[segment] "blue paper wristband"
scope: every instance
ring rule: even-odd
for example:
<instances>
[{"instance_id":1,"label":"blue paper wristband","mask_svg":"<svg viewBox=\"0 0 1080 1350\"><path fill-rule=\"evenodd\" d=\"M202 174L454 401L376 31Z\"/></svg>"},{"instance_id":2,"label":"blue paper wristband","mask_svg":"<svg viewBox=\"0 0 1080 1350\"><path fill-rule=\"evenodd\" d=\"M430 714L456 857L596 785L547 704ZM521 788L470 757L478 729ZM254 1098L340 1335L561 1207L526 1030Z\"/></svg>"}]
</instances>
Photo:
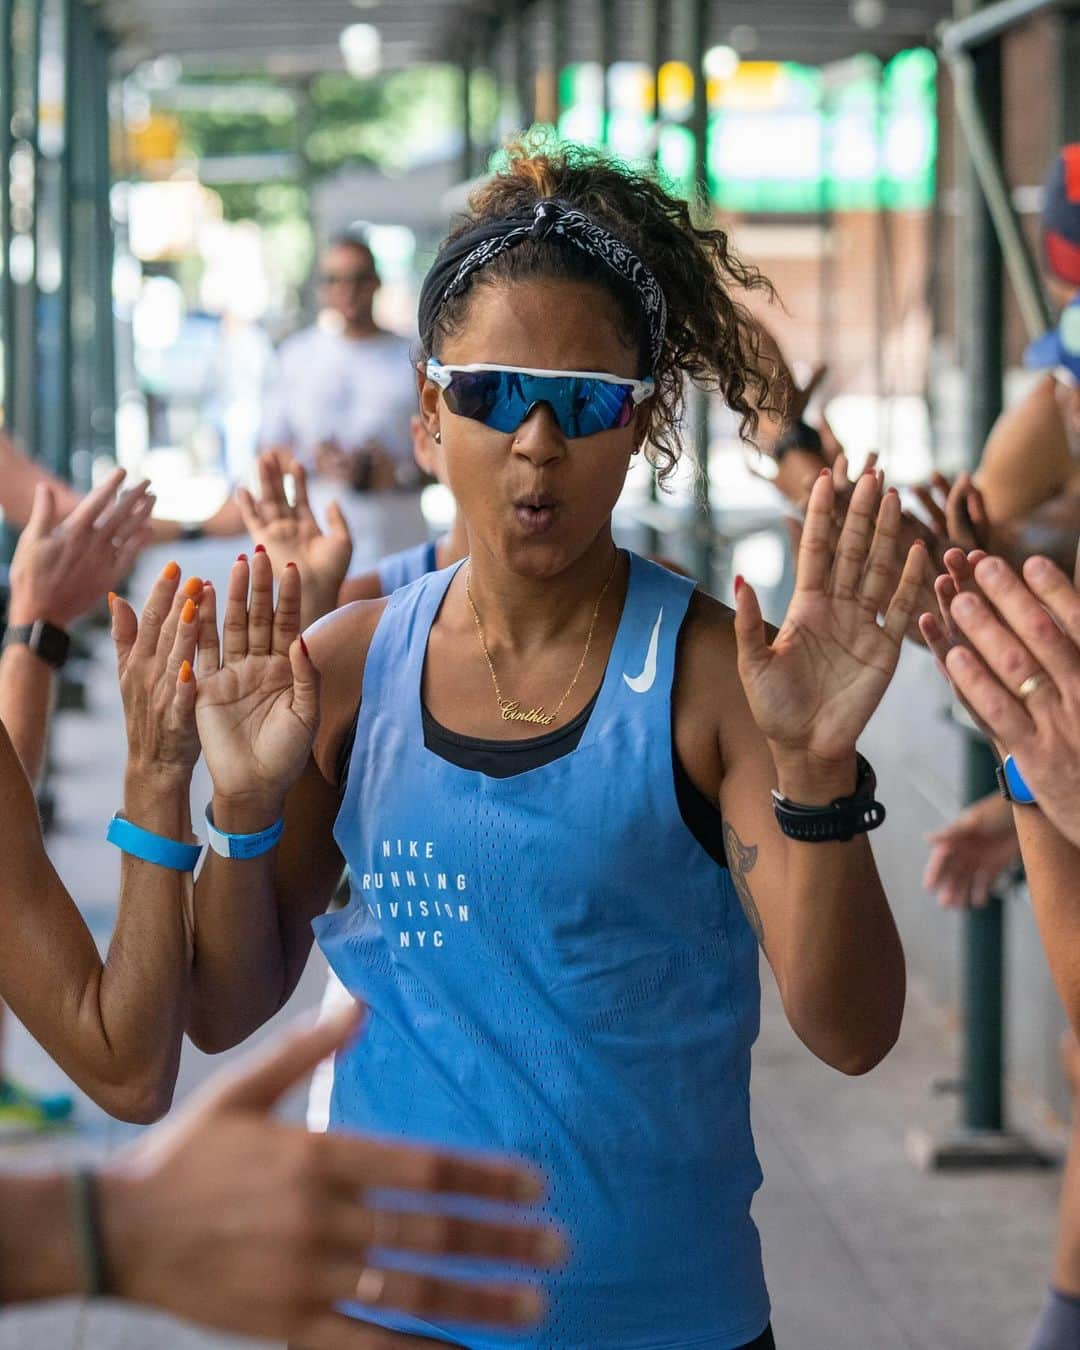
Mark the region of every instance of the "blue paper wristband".
<instances>
[{"instance_id":1,"label":"blue paper wristband","mask_svg":"<svg viewBox=\"0 0 1080 1350\"><path fill-rule=\"evenodd\" d=\"M208 803L205 814L210 845L214 852L222 857L234 860L245 860L257 857L267 852L276 845L284 829L284 818L279 818L273 825L262 831L250 834L231 834L221 831L214 825L211 815L211 807Z\"/></svg>"},{"instance_id":2,"label":"blue paper wristband","mask_svg":"<svg viewBox=\"0 0 1080 1350\"><path fill-rule=\"evenodd\" d=\"M106 835L107 840L118 847L124 852L141 859L176 871L191 872L196 866L202 853L202 845L183 843L154 834L137 826L115 813L109 824Z\"/></svg>"}]
</instances>

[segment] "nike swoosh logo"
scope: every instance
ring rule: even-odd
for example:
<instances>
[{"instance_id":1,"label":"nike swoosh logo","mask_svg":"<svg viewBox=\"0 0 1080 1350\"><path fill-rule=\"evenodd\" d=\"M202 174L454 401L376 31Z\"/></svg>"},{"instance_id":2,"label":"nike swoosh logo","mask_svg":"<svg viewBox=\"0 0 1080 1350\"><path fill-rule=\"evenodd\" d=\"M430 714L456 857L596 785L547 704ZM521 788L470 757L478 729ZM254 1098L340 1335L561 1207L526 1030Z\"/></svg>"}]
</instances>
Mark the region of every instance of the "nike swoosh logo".
<instances>
[{"instance_id":1,"label":"nike swoosh logo","mask_svg":"<svg viewBox=\"0 0 1080 1350\"><path fill-rule=\"evenodd\" d=\"M644 694L650 690L655 680L657 665L658 643L663 614L663 608L661 607L652 631L644 666L640 675L632 677L624 673L623 678L628 687L637 694Z\"/></svg>"}]
</instances>

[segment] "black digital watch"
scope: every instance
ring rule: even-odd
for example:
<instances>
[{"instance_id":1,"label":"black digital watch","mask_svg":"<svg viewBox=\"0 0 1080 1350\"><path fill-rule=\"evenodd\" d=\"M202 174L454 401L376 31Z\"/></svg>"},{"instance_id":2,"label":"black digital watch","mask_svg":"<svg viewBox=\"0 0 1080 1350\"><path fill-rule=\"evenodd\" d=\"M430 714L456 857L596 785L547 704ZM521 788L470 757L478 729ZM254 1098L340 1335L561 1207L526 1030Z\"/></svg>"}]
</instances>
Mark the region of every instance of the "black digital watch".
<instances>
[{"instance_id":1,"label":"black digital watch","mask_svg":"<svg viewBox=\"0 0 1080 1350\"><path fill-rule=\"evenodd\" d=\"M50 667L58 671L65 663L69 655L71 640L67 632L46 620L36 620L33 624L9 626L4 635L3 646L25 645Z\"/></svg>"},{"instance_id":2,"label":"black digital watch","mask_svg":"<svg viewBox=\"0 0 1080 1350\"><path fill-rule=\"evenodd\" d=\"M876 776L872 767L862 755L857 753L857 778L855 790L850 796L841 797L824 806L807 806L790 801L774 789L772 793L775 815L781 830L786 836L802 842L820 843L837 841L845 842L857 835L876 829L884 822L886 815L885 807L875 800Z\"/></svg>"}]
</instances>

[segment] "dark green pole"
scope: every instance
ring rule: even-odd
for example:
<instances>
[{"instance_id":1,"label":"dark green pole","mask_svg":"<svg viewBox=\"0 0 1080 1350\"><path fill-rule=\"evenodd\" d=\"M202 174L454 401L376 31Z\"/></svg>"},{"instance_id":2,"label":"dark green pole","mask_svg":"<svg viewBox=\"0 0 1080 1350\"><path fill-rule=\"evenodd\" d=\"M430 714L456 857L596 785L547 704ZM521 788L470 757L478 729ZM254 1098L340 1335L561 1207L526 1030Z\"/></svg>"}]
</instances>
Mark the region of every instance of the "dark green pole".
<instances>
[{"instance_id":1,"label":"dark green pole","mask_svg":"<svg viewBox=\"0 0 1080 1350\"><path fill-rule=\"evenodd\" d=\"M963 335L968 396L967 458L972 469L978 463L984 444L1002 408L1004 349L1003 259L993 221L970 162L965 160L969 208L967 240L961 260ZM964 917L964 1009L965 1013L964 1126L973 1131L1000 1131L1003 1127L1003 916L1001 899L993 896L984 908L968 910ZM994 37L973 50L975 96L990 144L1000 160L1002 145L1002 80L1000 39ZM969 802L995 791L994 758L986 743L972 735L967 745L965 781ZM962 7L967 14L985 5L969 2Z\"/></svg>"},{"instance_id":2,"label":"dark green pole","mask_svg":"<svg viewBox=\"0 0 1080 1350\"><path fill-rule=\"evenodd\" d=\"M652 0L650 32L650 63L652 74L653 106L654 127L656 139L654 158L658 163L660 152L660 131L662 115L659 86L660 69L667 58L670 48L670 0Z\"/></svg>"},{"instance_id":3,"label":"dark green pole","mask_svg":"<svg viewBox=\"0 0 1080 1350\"><path fill-rule=\"evenodd\" d=\"M13 147L13 123L15 99L14 36L13 30L14 0L0 0L0 247L3 265L2 286L0 293L0 322L3 345L3 406L5 427L10 429L16 426L17 393L16 332L16 295L10 269L12 232L11 191L11 163Z\"/></svg>"},{"instance_id":4,"label":"dark green pole","mask_svg":"<svg viewBox=\"0 0 1080 1350\"><path fill-rule=\"evenodd\" d=\"M708 180L707 136L708 132L708 99L705 61L709 7L708 0L693 0L690 64L693 75L693 106L691 126L694 142L694 187L700 198L700 208L706 219L712 215L711 195ZM709 395L698 389L694 395L693 432L699 475L697 508L695 512L693 550L693 570L700 584L710 593L713 588L713 556L708 453L709 447Z\"/></svg>"},{"instance_id":5,"label":"dark green pole","mask_svg":"<svg viewBox=\"0 0 1080 1350\"><path fill-rule=\"evenodd\" d=\"M1059 18L1058 63L1059 117L1059 143L1064 144L1080 140L1080 46L1080 11L1071 8L1063 11Z\"/></svg>"},{"instance_id":6,"label":"dark green pole","mask_svg":"<svg viewBox=\"0 0 1080 1350\"><path fill-rule=\"evenodd\" d=\"M551 0L552 46L552 62L554 83L554 106L556 127L565 109L563 94L563 74L569 63L569 37L568 0Z\"/></svg>"},{"instance_id":7,"label":"dark green pole","mask_svg":"<svg viewBox=\"0 0 1080 1350\"><path fill-rule=\"evenodd\" d=\"M42 162L40 146L40 79L43 0L33 0L32 15L30 89L30 137L33 167L33 187L31 233L33 248L33 266L28 286L28 350L32 379L28 382L30 390L26 420L27 435L26 450L36 458L40 453L41 432L43 421L40 401L39 320L40 293L39 278L39 249L40 243L39 214Z\"/></svg>"},{"instance_id":8,"label":"dark green pole","mask_svg":"<svg viewBox=\"0 0 1080 1350\"><path fill-rule=\"evenodd\" d=\"M111 204L112 177L110 147L109 105L110 51L108 34L95 28L91 48L93 78L88 92L93 104L93 132L94 288L94 372L91 429L94 452L115 456L116 380L112 276L115 250Z\"/></svg>"},{"instance_id":9,"label":"dark green pole","mask_svg":"<svg viewBox=\"0 0 1080 1350\"><path fill-rule=\"evenodd\" d=\"M611 115L610 71L615 59L615 40L616 8L614 0L598 0L597 13L600 30L600 39L599 50L602 75L601 92L601 143L606 148L610 146L611 136Z\"/></svg>"},{"instance_id":10,"label":"dark green pole","mask_svg":"<svg viewBox=\"0 0 1080 1350\"><path fill-rule=\"evenodd\" d=\"M59 370L58 415L53 423L53 438L47 454L50 469L64 477L69 477L72 439L74 432L74 384L72 323L73 317L73 166L77 117L79 52L77 12L79 0L63 0L64 135L59 167L59 228L60 284L58 294L58 321L57 365Z\"/></svg>"},{"instance_id":11,"label":"dark green pole","mask_svg":"<svg viewBox=\"0 0 1080 1350\"><path fill-rule=\"evenodd\" d=\"M470 180L475 173L471 99L472 95L472 80L474 53L471 39L466 35L464 42L459 70L460 76L462 135L462 149L460 167L460 175L463 180Z\"/></svg>"}]
</instances>

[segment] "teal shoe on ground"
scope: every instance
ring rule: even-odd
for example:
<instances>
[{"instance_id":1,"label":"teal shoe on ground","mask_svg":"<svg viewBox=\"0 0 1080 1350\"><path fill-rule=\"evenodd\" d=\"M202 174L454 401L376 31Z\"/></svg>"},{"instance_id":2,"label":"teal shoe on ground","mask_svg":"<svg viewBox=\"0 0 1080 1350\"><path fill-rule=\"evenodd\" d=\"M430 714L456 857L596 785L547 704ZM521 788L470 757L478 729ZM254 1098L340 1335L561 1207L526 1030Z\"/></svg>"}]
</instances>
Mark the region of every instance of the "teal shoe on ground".
<instances>
[{"instance_id":1,"label":"teal shoe on ground","mask_svg":"<svg viewBox=\"0 0 1080 1350\"><path fill-rule=\"evenodd\" d=\"M70 1124L74 1113L74 1099L67 1093L38 1094L6 1077L0 1077L0 1136L13 1134L30 1133L58 1128Z\"/></svg>"}]
</instances>

